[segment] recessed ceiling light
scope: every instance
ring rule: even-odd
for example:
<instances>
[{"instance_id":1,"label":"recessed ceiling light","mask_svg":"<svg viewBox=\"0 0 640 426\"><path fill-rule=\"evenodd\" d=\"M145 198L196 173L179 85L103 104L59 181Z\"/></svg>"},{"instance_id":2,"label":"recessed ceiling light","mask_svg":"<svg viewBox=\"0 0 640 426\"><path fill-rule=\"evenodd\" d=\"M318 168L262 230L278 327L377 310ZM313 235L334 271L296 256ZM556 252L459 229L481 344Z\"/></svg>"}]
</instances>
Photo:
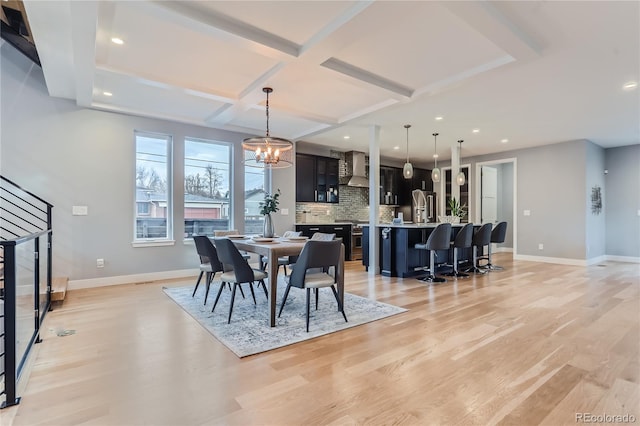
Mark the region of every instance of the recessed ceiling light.
<instances>
[{"instance_id":1,"label":"recessed ceiling light","mask_svg":"<svg viewBox=\"0 0 640 426\"><path fill-rule=\"evenodd\" d=\"M104 96L111 97L113 94L110 92L104 91L103 94Z\"/></svg>"},{"instance_id":2,"label":"recessed ceiling light","mask_svg":"<svg viewBox=\"0 0 640 426\"><path fill-rule=\"evenodd\" d=\"M443 116L437 116L436 115L435 120L439 121L443 120Z\"/></svg>"},{"instance_id":3,"label":"recessed ceiling light","mask_svg":"<svg viewBox=\"0 0 640 426\"><path fill-rule=\"evenodd\" d=\"M480 129L476 129L478 128L474 129L471 131L474 133L479 133Z\"/></svg>"},{"instance_id":4,"label":"recessed ceiling light","mask_svg":"<svg viewBox=\"0 0 640 426\"><path fill-rule=\"evenodd\" d=\"M399 150L400 147L398 146L394 146L393 149L395 150Z\"/></svg>"},{"instance_id":5,"label":"recessed ceiling light","mask_svg":"<svg viewBox=\"0 0 640 426\"><path fill-rule=\"evenodd\" d=\"M345 137L344 135L344 139L350 139L350 136L346 135Z\"/></svg>"},{"instance_id":6,"label":"recessed ceiling light","mask_svg":"<svg viewBox=\"0 0 640 426\"><path fill-rule=\"evenodd\" d=\"M124 43L125 42L121 39L116 37L111 38L111 40L112 42L119 45L123 45Z\"/></svg>"},{"instance_id":7,"label":"recessed ceiling light","mask_svg":"<svg viewBox=\"0 0 640 426\"><path fill-rule=\"evenodd\" d=\"M624 84L623 87L624 90L632 90L637 88L638 84L638 83L634 81L631 81Z\"/></svg>"},{"instance_id":8,"label":"recessed ceiling light","mask_svg":"<svg viewBox=\"0 0 640 426\"><path fill-rule=\"evenodd\" d=\"M501 143L508 143L509 142L508 139L503 139L502 138Z\"/></svg>"}]
</instances>

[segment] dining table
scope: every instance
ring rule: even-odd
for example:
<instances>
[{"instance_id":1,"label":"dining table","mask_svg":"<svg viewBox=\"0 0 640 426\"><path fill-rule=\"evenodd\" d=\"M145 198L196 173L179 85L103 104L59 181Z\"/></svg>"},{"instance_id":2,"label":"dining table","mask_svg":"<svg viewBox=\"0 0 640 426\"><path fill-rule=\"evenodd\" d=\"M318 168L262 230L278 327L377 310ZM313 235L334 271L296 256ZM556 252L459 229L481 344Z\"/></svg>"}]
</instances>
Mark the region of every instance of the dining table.
<instances>
[{"instance_id":1,"label":"dining table","mask_svg":"<svg viewBox=\"0 0 640 426\"><path fill-rule=\"evenodd\" d=\"M239 250L243 250L252 253L267 257L267 271L269 287L269 322L271 327L276 327L276 302L277 290L278 258L284 256L296 256L300 254L307 241L306 239L293 239L278 237L280 238L267 239L255 237L243 236L244 237L229 238ZM336 271L337 289L342 306L344 306L344 244L341 244L340 261Z\"/></svg>"}]
</instances>

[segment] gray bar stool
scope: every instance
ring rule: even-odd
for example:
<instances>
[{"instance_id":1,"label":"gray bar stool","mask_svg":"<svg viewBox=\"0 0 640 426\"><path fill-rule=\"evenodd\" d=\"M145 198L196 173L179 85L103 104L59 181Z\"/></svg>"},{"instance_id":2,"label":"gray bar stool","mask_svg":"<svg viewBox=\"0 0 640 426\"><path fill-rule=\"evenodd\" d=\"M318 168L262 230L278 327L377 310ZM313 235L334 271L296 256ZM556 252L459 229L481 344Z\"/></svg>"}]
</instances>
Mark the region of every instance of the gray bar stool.
<instances>
[{"instance_id":1,"label":"gray bar stool","mask_svg":"<svg viewBox=\"0 0 640 426\"><path fill-rule=\"evenodd\" d=\"M459 267L458 254L459 249L468 248L472 247L473 231L473 223L468 223L458 232L453 243L452 244L454 257L453 264L453 271L448 273L442 274L448 276L464 278L470 276L467 274L459 271Z\"/></svg>"},{"instance_id":2,"label":"gray bar stool","mask_svg":"<svg viewBox=\"0 0 640 426\"><path fill-rule=\"evenodd\" d=\"M506 237L507 223L503 221L498 223L491 233L490 242L498 244L500 243L504 243ZM488 253L486 257L488 263L483 268L490 270L503 270L503 268L499 266L493 265L491 262L491 244L489 244Z\"/></svg>"},{"instance_id":3,"label":"gray bar stool","mask_svg":"<svg viewBox=\"0 0 640 426\"><path fill-rule=\"evenodd\" d=\"M490 245L492 227L492 223L487 223L483 225L474 233L472 241L473 253L473 265L468 269L464 272L472 272L478 274L483 274L487 272L479 268L478 247L482 247L486 245Z\"/></svg>"},{"instance_id":4,"label":"gray bar stool","mask_svg":"<svg viewBox=\"0 0 640 426\"><path fill-rule=\"evenodd\" d=\"M435 276L435 262L437 253L435 252L438 250L448 250L450 245L451 233L451 223L441 223L433 230L427 239L426 243L422 244L415 244L415 249L425 250L429 250L430 259L429 270L429 275L422 278L418 278L419 280L427 282L446 282L445 278Z\"/></svg>"}]
</instances>

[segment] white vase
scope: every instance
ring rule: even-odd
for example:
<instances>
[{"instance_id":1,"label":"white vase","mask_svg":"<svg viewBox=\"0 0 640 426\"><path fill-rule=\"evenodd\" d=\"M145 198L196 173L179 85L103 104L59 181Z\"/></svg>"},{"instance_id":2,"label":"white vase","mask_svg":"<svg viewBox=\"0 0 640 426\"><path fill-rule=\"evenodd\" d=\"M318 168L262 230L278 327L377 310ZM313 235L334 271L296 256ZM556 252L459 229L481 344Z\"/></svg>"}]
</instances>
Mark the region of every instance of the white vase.
<instances>
[{"instance_id":1,"label":"white vase","mask_svg":"<svg viewBox=\"0 0 640 426\"><path fill-rule=\"evenodd\" d=\"M274 235L275 235L273 222L271 217L270 214L265 214L264 217L263 233L263 237L270 238L274 237Z\"/></svg>"}]
</instances>

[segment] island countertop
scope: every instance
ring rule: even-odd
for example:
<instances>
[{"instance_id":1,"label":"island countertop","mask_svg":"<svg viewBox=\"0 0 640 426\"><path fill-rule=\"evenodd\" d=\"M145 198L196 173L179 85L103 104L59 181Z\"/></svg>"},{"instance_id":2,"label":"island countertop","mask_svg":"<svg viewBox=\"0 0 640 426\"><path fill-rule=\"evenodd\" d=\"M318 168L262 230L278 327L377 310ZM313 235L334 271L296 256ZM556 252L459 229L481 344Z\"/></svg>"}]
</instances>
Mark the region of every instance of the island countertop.
<instances>
[{"instance_id":1,"label":"island countertop","mask_svg":"<svg viewBox=\"0 0 640 426\"><path fill-rule=\"evenodd\" d=\"M411 229L434 228L438 226L442 222L431 222L429 223L404 223L400 224L400 223L396 224L392 223L380 223L375 225L376 227L381 228L404 228ZM456 223L451 226L462 226L466 225L466 223ZM362 224L363 228L365 226L369 227L369 224Z\"/></svg>"}]
</instances>

